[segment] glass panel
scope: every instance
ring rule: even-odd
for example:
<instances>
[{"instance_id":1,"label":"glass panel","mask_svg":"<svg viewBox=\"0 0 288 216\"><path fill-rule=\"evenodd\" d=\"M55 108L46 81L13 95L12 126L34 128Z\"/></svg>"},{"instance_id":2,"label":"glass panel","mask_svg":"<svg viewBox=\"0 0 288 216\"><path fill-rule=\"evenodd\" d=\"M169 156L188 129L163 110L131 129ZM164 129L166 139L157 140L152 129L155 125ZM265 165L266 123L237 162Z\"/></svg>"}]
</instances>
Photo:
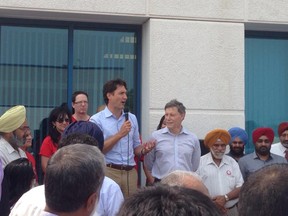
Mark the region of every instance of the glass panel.
<instances>
[{"instance_id":1,"label":"glass panel","mask_svg":"<svg viewBox=\"0 0 288 216\"><path fill-rule=\"evenodd\" d=\"M246 149L249 153L254 150L254 146L252 142L252 131L258 127L272 127L275 134L274 143L279 141L277 129L280 122L288 120L287 108L288 102L286 99L288 96L288 87L287 83L288 79L288 63L287 59L288 53L288 40L272 38L245 38L245 111L246 129L250 137L250 142Z\"/></svg>"},{"instance_id":2,"label":"glass panel","mask_svg":"<svg viewBox=\"0 0 288 216\"><path fill-rule=\"evenodd\" d=\"M43 118L47 117L53 107L58 106L62 103L67 101L67 70L68 30L62 29L39 28L8 26L1 26L0 63L0 79L1 93L0 91L1 102L0 113L2 113L10 107L19 104L25 105L27 109L27 117L32 131L38 129Z\"/></svg>"},{"instance_id":3,"label":"glass panel","mask_svg":"<svg viewBox=\"0 0 288 216\"><path fill-rule=\"evenodd\" d=\"M128 100L127 104L130 111L135 113L136 105L134 102L135 98L135 78L137 70L136 49L136 36L134 32L116 32L104 31L82 30L75 30L74 32L73 79L73 91L80 90L86 91L89 96L89 114L92 115L96 112L98 106L104 104L102 93L102 89L105 82L112 79L119 78L123 79L127 82L128 94Z\"/></svg>"}]
</instances>

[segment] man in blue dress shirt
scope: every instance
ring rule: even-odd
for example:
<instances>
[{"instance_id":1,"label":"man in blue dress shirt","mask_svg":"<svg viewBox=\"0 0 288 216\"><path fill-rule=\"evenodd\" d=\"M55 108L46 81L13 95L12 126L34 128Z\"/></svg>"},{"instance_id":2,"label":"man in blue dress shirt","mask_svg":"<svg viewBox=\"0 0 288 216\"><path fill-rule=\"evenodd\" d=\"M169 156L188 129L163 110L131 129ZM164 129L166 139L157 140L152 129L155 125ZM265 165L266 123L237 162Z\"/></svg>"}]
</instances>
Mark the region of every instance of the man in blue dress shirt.
<instances>
[{"instance_id":1,"label":"man in blue dress shirt","mask_svg":"<svg viewBox=\"0 0 288 216\"><path fill-rule=\"evenodd\" d=\"M118 183L123 193L124 197L127 197L137 190L137 172L135 166L134 156L137 155L139 156L147 154L155 145L155 141L150 141L141 146L139 134L138 123L135 115L131 113L124 113L124 107L127 100L127 91L126 82L120 79L115 80L111 80L106 83L103 88L103 97L106 105L105 109L92 116L89 121L97 124L103 132L104 138L104 143L103 152L105 156L106 164L106 175Z\"/></svg>"},{"instance_id":2,"label":"man in blue dress shirt","mask_svg":"<svg viewBox=\"0 0 288 216\"><path fill-rule=\"evenodd\" d=\"M182 126L182 122L185 117L186 109L184 105L176 100L172 100L165 105L165 113L166 127L160 130L158 130L152 133L152 137L156 139L157 143L156 147L148 154L144 157L144 162L148 169L152 172L152 176L155 178L155 182L159 181L165 176L171 172L175 170L196 171L199 165L200 158L201 152L199 141L196 135L192 133Z\"/></svg>"}]
</instances>

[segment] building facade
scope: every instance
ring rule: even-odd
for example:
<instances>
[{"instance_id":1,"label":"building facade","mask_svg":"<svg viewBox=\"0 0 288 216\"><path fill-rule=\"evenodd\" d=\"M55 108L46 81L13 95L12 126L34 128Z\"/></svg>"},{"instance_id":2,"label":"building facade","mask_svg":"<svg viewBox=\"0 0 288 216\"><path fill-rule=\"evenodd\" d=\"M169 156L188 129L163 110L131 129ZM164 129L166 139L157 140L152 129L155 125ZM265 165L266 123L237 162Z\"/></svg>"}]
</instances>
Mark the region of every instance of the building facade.
<instances>
[{"instance_id":1,"label":"building facade","mask_svg":"<svg viewBox=\"0 0 288 216\"><path fill-rule=\"evenodd\" d=\"M186 117L184 122L185 126L202 138L210 129L219 128L229 129L234 126L246 127L249 134L255 127L266 126L277 127L278 122L288 120L287 112L283 109L288 105L286 84L288 77L287 60L279 61L279 80L274 80L276 67L272 65L266 78L267 84L259 80L259 74L249 76L255 69L254 65L275 60L275 55L268 59L257 59L262 48L271 42L271 48L277 42L284 52L278 59L286 55L287 50L286 33L288 29L288 3L282 0L274 1L247 0L241 1L231 0L207 1L185 0L124 0L120 1L86 0L59 0L55 1L33 0L22 1L16 0L2 0L0 4L1 46L1 72L6 81L1 83L2 96L13 97L23 78L19 78L12 94L7 80L13 80L14 75L10 77L7 68L23 65L31 71L40 63L27 60L27 63L10 62L4 58L8 52L5 45L17 31L8 33L11 27L34 28L35 37L27 35L26 47L41 46L33 43L38 38L52 34L50 44L42 45L43 54L42 59L51 58L44 55L55 55L52 71L49 62L43 63L41 70L29 75L31 80L40 72L42 79L35 79L39 86L48 86L34 91L27 106L30 122L36 117L35 112L39 107L31 101L42 91L41 98L45 95L51 102L43 103L41 114L33 124L35 129L42 118L48 114L52 107L66 101L70 102L69 96L75 90L87 90L90 98L90 114L96 113L96 108L103 103L101 90L104 82L111 78L120 77L128 80L129 88L132 99L130 103L133 111L139 118L143 140L147 139L155 128L164 112L164 104L175 98L184 103L187 109ZM88 49L96 46L100 51L102 47L113 47L110 51L102 52L100 59L96 56L90 59L85 54L94 52ZM10 102L1 102L3 110L12 104L24 103L22 93L26 86L20 90L20 98ZM94 64L92 62L101 62L101 58L114 59L112 63ZM36 36L40 26L47 31L44 36ZM115 48L121 41L127 44L119 50ZM51 80L47 73L56 79L47 84L46 80ZM264 105L268 110L263 113L259 112ZM260 72L270 67L266 66L258 68ZM59 76L61 70L66 71L63 77ZM260 43L256 48L253 39ZM30 59L40 56L31 54ZM268 99L266 90L272 94ZM253 145L248 145L247 150L251 150ZM102 71L94 78L97 70ZM11 56L17 56L17 49ZM26 56L18 53L20 59ZM94 44L96 37L99 44ZM54 35L53 31L61 29ZM52 45L57 48L49 50ZM4 30L7 34L4 41ZM265 88L258 90L264 84ZM57 84L51 87L52 82ZM130 61L117 61L125 59ZM276 109L283 106L280 110Z\"/></svg>"}]
</instances>

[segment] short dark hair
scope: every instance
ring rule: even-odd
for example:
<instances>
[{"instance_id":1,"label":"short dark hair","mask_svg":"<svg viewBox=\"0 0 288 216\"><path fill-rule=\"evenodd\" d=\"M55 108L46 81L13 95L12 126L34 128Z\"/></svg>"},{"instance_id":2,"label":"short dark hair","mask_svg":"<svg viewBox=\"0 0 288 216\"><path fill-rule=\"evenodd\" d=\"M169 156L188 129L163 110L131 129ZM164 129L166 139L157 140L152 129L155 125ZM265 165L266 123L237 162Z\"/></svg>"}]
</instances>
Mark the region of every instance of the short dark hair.
<instances>
[{"instance_id":1,"label":"short dark hair","mask_svg":"<svg viewBox=\"0 0 288 216\"><path fill-rule=\"evenodd\" d=\"M76 133L69 134L68 136L61 138L60 143L59 141L58 149L62 148L62 147L74 144L85 144L95 146L99 148L98 143L98 141L93 137L87 134L79 133L76 132Z\"/></svg>"},{"instance_id":2,"label":"short dark hair","mask_svg":"<svg viewBox=\"0 0 288 216\"><path fill-rule=\"evenodd\" d=\"M164 110L166 110L168 108L176 107L179 113L181 114L185 114L186 112L186 108L183 104L183 103L180 102L175 99L172 100L166 104Z\"/></svg>"},{"instance_id":3,"label":"short dark hair","mask_svg":"<svg viewBox=\"0 0 288 216\"><path fill-rule=\"evenodd\" d=\"M77 121L72 123L68 126L67 126L62 134L62 139L66 137L71 134L76 133L87 134L91 136L97 140L99 149L102 151L104 144L104 138L103 133L100 128L96 124L89 121ZM60 145L63 145L63 141L62 144Z\"/></svg>"},{"instance_id":4,"label":"short dark hair","mask_svg":"<svg viewBox=\"0 0 288 216\"><path fill-rule=\"evenodd\" d=\"M45 182L45 191L46 205L54 212L73 212L85 205L88 199L93 193L97 193L99 199L99 193L104 177L104 157L98 148L94 146L79 144L72 145L66 146L60 149L50 158L46 169Z\"/></svg>"},{"instance_id":5,"label":"short dark hair","mask_svg":"<svg viewBox=\"0 0 288 216\"><path fill-rule=\"evenodd\" d=\"M84 94L87 98L88 100L88 94L86 92L82 91L75 91L72 95L72 102L75 103L76 97L80 94Z\"/></svg>"},{"instance_id":6,"label":"short dark hair","mask_svg":"<svg viewBox=\"0 0 288 216\"><path fill-rule=\"evenodd\" d=\"M154 215L177 216L196 215L215 216L219 216L221 215L216 207L210 198L198 191L189 188L185 188L176 186L170 187L170 186L158 184L154 186L144 188L133 194L125 200L119 212L118 216L136 216Z\"/></svg>"},{"instance_id":7,"label":"short dark hair","mask_svg":"<svg viewBox=\"0 0 288 216\"><path fill-rule=\"evenodd\" d=\"M288 186L287 182L288 176L288 164L274 164L265 167L251 174L243 185L240 192L239 199L238 207L239 211L239 216L255 215L260 216L288 215Z\"/></svg>"},{"instance_id":8,"label":"short dark hair","mask_svg":"<svg viewBox=\"0 0 288 216\"><path fill-rule=\"evenodd\" d=\"M106 105L108 104L109 100L107 96L108 93L112 93L116 90L118 86L124 86L127 91L127 86L125 81L119 78L118 79L112 80L109 81L104 84L103 89L103 95L104 101Z\"/></svg>"}]
</instances>

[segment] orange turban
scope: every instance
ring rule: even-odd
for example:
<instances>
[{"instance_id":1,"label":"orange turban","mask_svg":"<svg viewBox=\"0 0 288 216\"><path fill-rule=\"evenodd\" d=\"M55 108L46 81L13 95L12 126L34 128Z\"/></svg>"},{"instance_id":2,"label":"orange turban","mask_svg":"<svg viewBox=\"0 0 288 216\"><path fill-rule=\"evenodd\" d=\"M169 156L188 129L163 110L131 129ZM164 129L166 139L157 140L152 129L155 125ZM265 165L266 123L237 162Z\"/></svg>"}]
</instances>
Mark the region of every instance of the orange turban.
<instances>
[{"instance_id":1,"label":"orange turban","mask_svg":"<svg viewBox=\"0 0 288 216\"><path fill-rule=\"evenodd\" d=\"M278 132L279 138L281 136L284 131L288 130L288 122L282 122L278 127Z\"/></svg>"},{"instance_id":2,"label":"orange turban","mask_svg":"<svg viewBox=\"0 0 288 216\"><path fill-rule=\"evenodd\" d=\"M273 129L269 128L264 128L264 127L262 128L258 128L254 130L252 134L253 142L254 143L256 143L259 138L264 135L267 136L268 140L269 138L270 143L272 143L274 139L274 133Z\"/></svg>"},{"instance_id":3,"label":"orange turban","mask_svg":"<svg viewBox=\"0 0 288 216\"><path fill-rule=\"evenodd\" d=\"M211 131L205 136L204 143L204 145L209 148L216 143L218 139L219 139L225 143L227 145L229 144L231 137L228 131L227 131L223 129L215 129Z\"/></svg>"}]
</instances>

